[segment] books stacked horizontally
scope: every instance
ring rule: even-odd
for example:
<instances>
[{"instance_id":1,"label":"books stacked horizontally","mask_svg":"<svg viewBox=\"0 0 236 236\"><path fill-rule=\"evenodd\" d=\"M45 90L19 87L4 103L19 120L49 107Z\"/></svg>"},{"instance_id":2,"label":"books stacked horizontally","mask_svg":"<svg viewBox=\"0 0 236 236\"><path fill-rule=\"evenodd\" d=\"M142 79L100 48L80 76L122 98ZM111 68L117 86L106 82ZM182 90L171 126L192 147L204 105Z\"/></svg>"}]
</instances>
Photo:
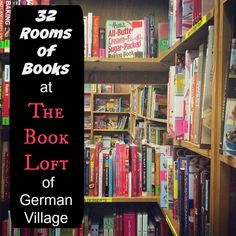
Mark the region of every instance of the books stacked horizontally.
<instances>
[{"instance_id":1,"label":"books stacked horizontally","mask_svg":"<svg viewBox=\"0 0 236 236\"><path fill-rule=\"evenodd\" d=\"M162 52L168 49L168 23L159 23L155 25L154 19L156 18L151 14L143 19L135 20L107 20L105 27L100 27L100 16L96 16L90 11L87 16L84 16L84 53L85 57L89 57L130 58L138 57L141 58L153 58L161 55Z\"/></svg>"}]
</instances>

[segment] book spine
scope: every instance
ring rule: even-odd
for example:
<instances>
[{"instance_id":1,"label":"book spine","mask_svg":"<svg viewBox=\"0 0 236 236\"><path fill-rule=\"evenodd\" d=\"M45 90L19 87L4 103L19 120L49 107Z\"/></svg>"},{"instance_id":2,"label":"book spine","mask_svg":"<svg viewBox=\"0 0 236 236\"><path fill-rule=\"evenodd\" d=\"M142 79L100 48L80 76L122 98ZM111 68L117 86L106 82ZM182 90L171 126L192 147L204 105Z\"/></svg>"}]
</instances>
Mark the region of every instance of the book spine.
<instances>
[{"instance_id":1,"label":"book spine","mask_svg":"<svg viewBox=\"0 0 236 236\"><path fill-rule=\"evenodd\" d=\"M84 57L87 57L88 55L87 51L88 53L88 16L83 16L84 28Z\"/></svg>"},{"instance_id":2,"label":"book spine","mask_svg":"<svg viewBox=\"0 0 236 236\"><path fill-rule=\"evenodd\" d=\"M147 192L147 160L146 149L146 145L142 145L142 195L145 196L146 196Z\"/></svg>"},{"instance_id":3,"label":"book spine","mask_svg":"<svg viewBox=\"0 0 236 236\"><path fill-rule=\"evenodd\" d=\"M113 196L113 159L112 155L110 155L109 160L109 192L108 196L111 197Z\"/></svg>"},{"instance_id":4,"label":"book spine","mask_svg":"<svg viewBox=\"0 0 236 236\"><path fill-rule=\"evenodd\" d=\"M103 186L102 188L103 184L103 167L104 169L103 164L103 152L100 152L99 155L99 175L98 179L99 177L98 184L98 196L101 197L103 196L102 192Z\"/></svg>"},{"instance_id":5,"label":"book spine","mask_svg":"<svg viewBox=\"0 0 236 236\"><path fill-rule=\"evenodd\" d=\"M92 57L92 46L93 30L93 13L89 12L88 15L88 29L87 33L88 37L87 35L88 39L88 50L87 55L88 57Z\"/></svg>"},{"instance_id":6,"label":"book spine","mask_svg":"<svg viewBox=\"0 0 236 236\"><path fill-rule=\"evenodd\" d=\"M5 40L4 45L5 43L4 47L4 51L5 53L9 53L10 51L10 22L11 14L12 4L12 0L5 0L5 4L4 19L4 42Z\"/></svg>"},{"instance_id":7,"label":"book spine","mask_svg":"<svg viewBox=\"0 0 236 236\"><path fill-rule=\"evenodd\" d=\"M6 65L4 66L3 87L3 101L2 118L2 124L5 125L9 125L9 112L10 94L10 65Z\"/></svg>"},{"instance_id":8,"label":"book spine","mask_svg":"<svg viewBox=\"0 0 236 236\"><path fill-rule=\"evenodd\" d=\"M99 172L99 156L100 144L98 143L96 143L95 153L94 162L94 196L98 196L98 190L99 178L98 180Z\"/></svg>"},{"instance_id":9,"label":"book spine","mask_svg":"<svg viewBox=\"0 0 236 236\"><path fill-rule=\"evenodd\" d=\"M143 217L142 215L143 219L143 228L142 226L143 230L143 236L147 236L148 234L148 217L147 213L143 213Z\"/></svg>"},{"instance_id":10,"label":"book spine","mask_svg":"<svg viewBox=\"0 0 236 236\"><path fill-rule=\"evenodd\" d=\"M96 152L96 148L94 147L90 147L90 156L89 171L89 196L94 196L94 192L95 178L94 173L95 175L94 170L94 164Z\"/></svg>"},{"instance_id":11,"label":"book spine","mask_svg":"<svg viewBox=\"0 0 236 236\"><path fill-rule=\"evenodd\" d=\"M99 56L100 58L104 58L106 56L105 47L105 42L106 44L105 39L105 28L99 28Z\"/></svg>"},{"instance_id":12,"label":"book spine","mask_svg":"<svg viewBox=\"0 0 236 236\"><path fill-rule=\"evenodd\" d=\"M152 13L149 17L149 50L150 58L154 58L155 56L155 48L154 39L155 41L154 34L154 27L155 25L154 20L154 16Z\"/></svg>"},{"instance_id":13,"label":"book spine","mask_svg":"<svg viewBox=\"0 0 236 236\"><path fill-rule=\"evenodd\" d=\"M104 196L107 197L109 196L109 154L106 154L104 157L104 172L103 170L104 176L104 184L103 182L104 188Z\"/></svg>"},{"instance_id":14,"label":"book spine","mask_svg":"<svg viewBox=\"0 0 236 236\"><path fill-rule=\"evenodd\" d=\"M129 175L128 177L129 173L129 146L125 146L125 153L124 168L124 196L127 197L128 197L128 195L129 189L128 191L129 185Z\"/></svg>"},{"instance_id":15,"label":"book spine","mask_svg":"<svg viewBox=\"0 0 236 236\"><path fill-rule=\"evenodd\" d=\"M159 196L160 194L160 154L156 149L155 151L155 194Z\"/></svg>"},{"instance_id":16,"label":"book spine","mask_svg":"<svg viewBox=\"0 0 236 236\"><path fill-rule=\"evenodd\" d=\"M98 16L93 16L93 29L92 46L92 56L94 57L98 57L99 55L99 31L100 17Z\"/></svg>"},{"instance_id":17,"label":"book spine","mask_svg":"<svg viewBox=\"0 0 236 236\"><path fill-rule=\"evenodd\" d=\"M146 174L147 182L146 180L147 184L147 196L151 196L151 169L152 153L152 148L148 147L147 148L147 176Z\"/></svg>"},{"instance_id":18,"label":"book spine","mask_svg":"<svg viewBox=\"0 0 236 236\"><path fill-rule=\"evenodd\" d=\"M4 32L5 28L4 13L4 0L0 0L0 53L4 52L4 44L5 46L4 39Z\"/></svg>"},{"instance_id":19,"label":"book spine","mask_svg":"<svg viewBox=\"0 0 236 236\"><path fill-rule=\"evenodd\" d=\"M138 187L137 178L137 157L138 159L137 154L137 148L136 146L132 146L131 148L132 162L132 196L135 197L137 196L137 185Z\"/></svg>"}]
</instances>

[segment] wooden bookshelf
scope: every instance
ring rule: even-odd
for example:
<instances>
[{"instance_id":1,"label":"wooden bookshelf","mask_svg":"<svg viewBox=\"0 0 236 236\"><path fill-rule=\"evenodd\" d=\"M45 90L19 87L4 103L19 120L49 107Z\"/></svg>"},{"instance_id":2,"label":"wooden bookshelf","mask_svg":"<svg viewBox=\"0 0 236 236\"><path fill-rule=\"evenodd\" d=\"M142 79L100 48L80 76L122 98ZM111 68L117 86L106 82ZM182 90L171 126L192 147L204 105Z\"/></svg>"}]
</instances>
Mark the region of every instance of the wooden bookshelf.
<instances>
[{"instance_id":1,"label":"wooden bookshelf","mask_svg":"<svg viewBox=\"0 0 236 236\"><path fill-rule=\"evenodd\" d=\"M157 196L150 196L146 197L86 197L84 198L84 202L89 203L102 203L106 202L109 203L115 202L114 203L122 202L126 203L127 202L150 202L157 203Z\"/></svg>"},{"instance_id":2,"label":"wooden bookshelf","mask_svg":"<svg viewBox=\"0 0 236 236\"><path fill-rule=\"evenodd\" d=\"M211 157L211 150L209 149L205 149L199 145L197 145L187 141L181 141L180 144L181 146L186 148L198 154L210 159Z\"/></svg>"},{"instance_id":3,"label":"wooden bookshelf","mask_svg":"<svg viewBox=\"0 0 236 236\"><path fill-rule=\"evenodd\" d=\"M145 117L146 120L156 122L163 123L167 123L167 119L155 118Z\"/></svg>"},{"instance_id":4,"label":"wooden bookshelf","mask_svg":"<svg viewBox=\"0 0 236 236\"><path fill-rule=\"evenodd\" d=\"M97 58L91 57L93 58L85 58L85 71L137 71L155 71L153 72L160 71L166 71L169 69L165 63L160 62L158 58Z\"/></svg>"},{"instance_id":5,"label":"wooden bookshelf","mask_svg":"<svg viewBox=\"0 0 236 236\"><path fill-rule=\"evenodd\" d=\"M220 155L220 161L224 163L233 168L236 168L236 156L228 156Z\"/></svg>"},{"instance_id":6,"label":"wooden bookshelf","mask_svg":"<svg viewBox=\"0 0 236 236\"><path fill-rule=\"evenodd\" d=\"M131 114L128 112L109 112L97 111L93 111L94 114L116 114L127 115Z\"/></svg>"},{"instance_id":7,"label":"wooden bookshelf","mask_svg":"<svg viewBox=\"0 0 236 236\"><path fill-rule=\"evenodd\" d=\"M95 93L92 95L97 96L130 96L130 93Z\"/></svg>"},{"instance_id":8,"label":"wooden bookshelf","mask_svg":"<svg viewBox=\"0 0 236 236\"><path fill-rule=\"evenodd\" d=\"M161 62L164 62L170 65L173 65L175 57L175 53L179 52L183 52L188 49L196 49L202 43L206 41L206 37L208 29L208 25L212 24L214 20L214 9L212 9L212 10L208 12L208 14L202 17L201 21L200 21L195 25L180 39L170 48L167 50L163 56L159 58Z\"/></svg>"},{"instance_id":9,"label":"wooden bookshelf","mask_svg":"<svg viewBox=\"0 0 236 236\"><path fill-rule=\"evenodd\" d=\"M94 132L129 132L129 130L127 129L93 129Z\"/></svg>"}]
</instances>

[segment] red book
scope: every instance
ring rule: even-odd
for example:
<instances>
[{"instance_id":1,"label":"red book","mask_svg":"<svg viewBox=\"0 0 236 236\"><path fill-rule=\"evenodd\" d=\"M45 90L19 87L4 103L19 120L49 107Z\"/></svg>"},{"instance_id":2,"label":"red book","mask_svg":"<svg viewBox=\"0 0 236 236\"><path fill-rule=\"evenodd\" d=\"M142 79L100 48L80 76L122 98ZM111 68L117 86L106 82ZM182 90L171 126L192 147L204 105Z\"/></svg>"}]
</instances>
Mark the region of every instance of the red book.
<instances>
[{"instance_id":1,"label":"red book","mask_svg":"<svg viewBox=\"0 0 236 236\"><path fill-rule=\"evenodd\" d=\"M6 219L2 221L2 236L8 236L8 220Z\"/></svg>"},{"instance_id":2,"label":"red book","mask_svg":"<svg viewBox=\"0 0 236 236\"><path fill-rule=\"evenodd\" d=\"M94 57L98 57L99 55L99 31L100 17L98 16L93 16L93 27L92 44L92 56Z\"/></svg>"},{"instance_id":3,"label":"red book","mask_svg":"<svg viewBox=\"0 0 236 236\"><path fill-rule=\"evenodd\" d=\"M96 147L95 146L91 146L90 149L90 156L89 171L89 196L94 196L94 185L95 181L94 170L94 163L96 151Z\"/></svg>"},{"instance_id":4,"label":"red book","mask_svg":"<svg viewBox=\"0 0 236 236\"><path fill-rule=\"evenodd\" d=\"M198 236L200 231L199 224L200 214L199 209L200 211L199 205L200 201L199 197L200 187L199 189L200 183L200 170L198 169L197 168L196 173L194 176L194 228L193 230L194 234L192 235L197 236Z\"/></svg>"},{"instance_id":5,"label":"red book","mask_svg":"<svg viewBox=\"0 0 236 236\"><path fill-rule=\"evenodd\" d=\"M182 11L182 1L180 0L176 0L176 38L178 38L182 37L182 14L183 16Z\"/></svg>"},{"instance_id":6,"label":"red book","mask_svg":"<svg viewBox=\"0 0 236 236\"><path fill-rule=\"evenodd\" d=\"M95 181L94 185L95 183L94 188L94 196L98 196L98 184L99 168L99 153L101 148L101 144L100 143L96 143L95 159L94 160L94 179L95 177L94 183Z\"/></svg>"},{"instance_id":7,"label":"red book","mask_svg":"<svg viewBox=\"0 0 236 236\"><path fill-rule=\"evenodd\" d=\"M131 150L131 154L132 166L132 196L135 197L137 196L138 179L137 176L137 161L138 157L137 150L137 145L132 145L130 146Z\"/></svg>"},{"instance_id":8,"label":"red book","mask_svg":"<svg viewBox=\"0 0 236 236\"><path fill-rule=\"evenodd\" d=\"M124 167L125 151L125 145L124 143L120 143L119 146L120 155L119 162L119 171L120 169L119 176L119 196L124 196Z\"/></svg>"},{"instance_id":9,"label":"red book","mask_svg":"<svg viewBox=\"0 0 236 236\"><path fill-rule=\"evenodd\" d=\"M41 5L49 5L50 4L50 0L41 0Z\"/></svg>"},{"instance_id":10,"label":"red book","mask_svg":"<svg viewBox=\"0 0 236 236\"><path fill-rule=\"evenodd\" d=\"M9 111L10 93L10 67L9 65L5 65L4 67L3 82L3 95L2 93L3 99L1 100L3 100L2 117L2 124L5 125L9 125Z\"/></svg>"},{"instance_id":11,"label":"red book","mask_svg":"<svg viewBox=\"0 0 236 236\"><path fill-rule=\"evenodd\" d=\"M127 236L136 236L136 217L135 213L131 212L133 213L124 213L123 221L124 229L124 235Z\"/></svg>"},{"instance_id":12,"label":"red book","mask_svg":"<svg viewBox=\"0 0 236 236\"><path fill-rule=\"evenodd\" d=\"M33 232L31 232L31 228L21 228L21 236L32 236Z\"/></svg>"},{"instance_id":13,"label":"red book","mask_svg":"<svg viewBox=\"0 0 236 236\"><path fill-rule=\"evenodd\" d=\"M81 228L75 228L75 235L73 236L84 236L84 222L83 222L80 227Z\"/></svg>"}]
</instances>

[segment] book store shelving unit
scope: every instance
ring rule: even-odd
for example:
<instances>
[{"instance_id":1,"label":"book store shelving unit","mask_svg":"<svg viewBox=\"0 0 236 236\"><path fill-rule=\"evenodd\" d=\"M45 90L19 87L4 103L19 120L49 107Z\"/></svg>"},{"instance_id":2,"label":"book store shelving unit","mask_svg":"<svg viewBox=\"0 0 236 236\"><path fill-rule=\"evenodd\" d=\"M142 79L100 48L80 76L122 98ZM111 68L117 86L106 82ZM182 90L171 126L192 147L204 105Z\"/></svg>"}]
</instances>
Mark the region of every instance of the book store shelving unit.
<instances>
[{"instance_id":1,"label":"book store shelving unit","mask_svg":"<svg viewBox=\"0 0 236 236\"><path fill-rule=\"evenodd\" d=\"M231 230L235 221L235 212L230 214L230 192L233 184L235 185L235 178L233 183L232 174L235 170L236 166L235 156L230 157L219 154L219 148L221 133L221 122L223 101L224 83L228 53L228 47L230 40L233 36L233 18L236 8L235 0L215 0L213 8L189 31L160 57L151 59L149 58L122 59L116 58L85 58L85 83L124 83L147 84L163 84L167 83L169 66L174 64L174 57L176 53L182 53L187 49L197 49L201 43L207 42L207 35L208 25L214 24L214 44L213 75L212 120L211 129L212 135L210 147L204 147L185 141L175 140L174 145L181 146L201 155L210 160L211 170L210 183L211 181L210 198L210 235L230 235ZM81 2L85 14L89 11L93 11L100 15L102 24L105 24L106 19L113 18L121 19L132 18L140 18L148 14L154 10L159 20L167 20L166 15L168 4L165 4L166 1L128 1L116 1L116 5L110 1L91 1ZM102 202L154 202L159 203L158 197L152 197L128 198L85 198L85 202L93 202L97 203ZM163 208L162 212L174 236L179 234L179 225L178 221L174 220L171 213L168 209ZM153 120L135 113L131 109L130 114L131 120L137 118L159 122L167 123L167 120ZM132 93L137 87L130 91Z\"/></svg>"}]
</instances>

